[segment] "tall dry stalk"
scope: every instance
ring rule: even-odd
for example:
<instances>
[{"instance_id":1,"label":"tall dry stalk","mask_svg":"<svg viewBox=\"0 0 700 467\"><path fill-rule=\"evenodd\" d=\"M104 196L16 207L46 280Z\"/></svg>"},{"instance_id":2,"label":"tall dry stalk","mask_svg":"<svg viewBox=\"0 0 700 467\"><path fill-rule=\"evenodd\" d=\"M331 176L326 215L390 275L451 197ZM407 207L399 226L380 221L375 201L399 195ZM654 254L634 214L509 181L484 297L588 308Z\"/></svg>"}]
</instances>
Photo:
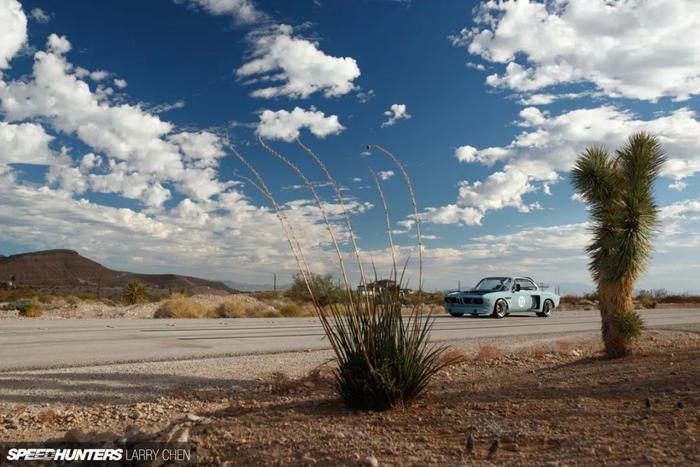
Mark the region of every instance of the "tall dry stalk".
<instances>
[{"instance_id":1,"label":"tall dry stalk","mask_svg":"<svg viewBox=\"0 0 700 467\"><path fill-rule=\"evenodd\" d=\"M395 250L393 239L392 230L389 212L385 197L378 178L376 174L372 168L368 167L374 179L384 210L387 227L387 234L390 247L390 251L392 260L394 276L395 282L397 277L398 272L396 255Z\"/></svg>"},{"instance_id":2,"label":"tall dry stalk","mask_svg":"<svg viewBox=\"0 0 700 467\"><path fill-rule=\"evenodd\" d=\"M420 217L418 213L417 203L412 184L408 175L403 165L394 154L381 146L373 144L368 144L366 149L376 148L390 158L400 170L408 189L414 213L416 228L419 259L419 287L418 291L419 297L422 292L423 282L423 246L420 225Z\"/></svg>"},{"instance_id":3,"label":"tall dry stalk","mask_svg":"<svg viewBox=\"0 0 700 467\"><path fill-rule=\"evenodd\" d=\"M312 158L321 169L334 190L337 200L343 212L350 239L353 247L357 262L360 275L361 284L366 285L367 283L359 248L356 241L350 218L349 212L343 200L343 198L337 183L324 163L311 148L306 145L297 137L296 141L301 148Z\"/></svg>"},{"instance_id":4,"label":"tall dry stalk","mask_svg":"<svg viewBox=\"0 0 700 467\"><path fill-rule=\"evenodd\" d=\"M289 167L300 177L307 188L311 193L322 215L323 221L331 239L337 254L342 276L347 293L349 304L353 304L352 288L350 284L344 262L342 253L332 228L325 208L313 185L303 172L290 160L277 151L268 146L261 137L258 137L261 146L269 153L277 158Z\"/></svg>"},{"instance_id":5,"label":"tall dry stalk","mask_svg":"<svg viewBox=\"0 0 700 467\"><path fill-rule=\"evenodd\" d=\"M229 146L233 153L253 174L257 178L257 184L247 177L241 176L254 186L262 195L266 197L273 207L278 218L283 227L288 242L291 249L299 270L302 274L302 278L310 294L311 299L315 303L317 302L309 282L311 273L307 263L300 244L294 230L293 225L289 220L286 215L265 183L263 178L254 166L233 146Z\"/></svg>"}]
</instances>

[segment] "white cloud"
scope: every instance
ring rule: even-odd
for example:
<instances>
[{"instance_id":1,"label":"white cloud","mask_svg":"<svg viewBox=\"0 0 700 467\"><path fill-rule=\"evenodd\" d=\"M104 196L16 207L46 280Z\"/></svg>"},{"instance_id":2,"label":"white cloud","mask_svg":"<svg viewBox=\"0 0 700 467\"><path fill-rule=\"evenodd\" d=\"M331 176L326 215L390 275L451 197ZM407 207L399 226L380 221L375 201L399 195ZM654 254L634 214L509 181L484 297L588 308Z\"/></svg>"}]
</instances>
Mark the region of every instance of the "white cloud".
<instances>
[{"instance_id":1,"label":"white cloud","mask_svg":"<svg viewBox=\"0 0 700 467\"><path fill-rule=\"evenodd\" d=\"M319 43L294 36L294 29L288 25L275 25L268 28L259 29L250 34L253 51L251 59L237 70L236 74L242 78L256 76L251 82L260 83L272 82L281 84L257 89L250 94L255 97L269 98L279 96L286 96L296 98L306 98L316 92L322 92L325 97L341 96L355 89L353 81L360 76L360 70L355 60L350 57L336 57L328 55L319 49Z\"/></svg>"},{"instance_id":2,"label":"white cloud","mask_svg":"<svg viewBox=\"0 0 700 467\"><path fill-rule=\"evenodd\" d=\"M375 96L375 91L371 89L370 90L364 91L359 91L356 96L358 101L359 102L363 104L368 102L374 98Z\"/></svg>"},{"instance_id":3,"label":"white cloud","mask_svg":"<svg viewBox=\"0 0 700 467\"><path fill-rule=\"evenodd\" d=\"M425 222L438 224L480 225L483 215L480 210L470 207L461 207L454 204L450 204L436 208L427 208L421 215L421 220Z\"/></svg>"},{"instance_id":4,"label":"white cloud","mask_svg":"<svg viewBox=\"0 0 700 467\"><path fill-rule=\"evenodd\" d=\"M33 8L30 12L31 17L36 21L44 24L50 22L51 18L50 15L40 8L36 7L38 8Z\"/></svg>"},{"instance_id":5,"label":"white cloud","mask_svg":"<svg viewBox=\"0 0 700 467\"><path fill-rule=\"evenodd\" d=\"M288 142L293 140L299 136L299 133L302 128L307 128L311 133L320 138L339 133L345 129L340 123L336 115L325 116L323 112L315 110L313 107L308 111L299 107L295 107L291 112L284 110L275 111L269 110L264 110L260 115L260 120L256 131L258 135L264 138L275 139L280 139Z\"/></svg>"},{"instance_id":6,"label":"white cloud","mask_svg":"<svg viewBox=\"0 0 700 467\"><path fill-rule=\"evenodd\" d=\"M218 137L207 132L197 133L190 132L174 133L173 125L144 110L139 105L111 104L109 90L100 88L93 93L88 85L72 72L74 68L64 57L72 48L67 38L52 34L47 41L47 50L35 53L32 79L6 82L0 81L0 108L8 121L20 121L36 118L46 121L58 132L75 135L97 153L104 153L112 162L106 167L110 172L93 177L85 175L98 191L113 192L138 199L151 206L158 205L170 197L169 189L164 187L165 182L172 182L176 190L195 198L218 195L226 186L215 181L216 174L212 167L223 153ZM77 176L79 172L70 172Z\"/></svg>"},{"instance_id":7,"label":"white cloud","mask_svg":"<svg viewBox=\"0 0 700 467\"><path fill-rule=\"evenodd\" d=\"M680 180L676 180L676 181L670 184L669 183L669 188L679 191L679 192L684 190L688 185L684 182Z\"/></svg>"},{"instance_id":8,"label":"white cloud","mask_svg":"<svg viewBox=\"0 0 700 467\"><path fill-rule=\"evenodd\" d=\"M115 86L118 88L123 89L127 87L128 85L127 81L123 79L114 79L113 81Z\"/></svg>"},{"instance_id":9,"label":"white cloud","mask_svg":"<svg viewBox=\"0 0 700 467\"><path fill-rule=\"evenodd\" d=\"M525 129L506 146L479 149L466 145L457 149L455 155L460 161L470 163L477 162L487 166L503 164L502 168L492 173L483 181L464 181L460 184L456 207L474 207L484 214L490 210L514 207L523 212L538 208L536 204L523 202L523 195L542 189L546 194L550 186L561 178L560 173L569 171L580 153L588 146L603 144L612 150L622 145L631 132L646 131L658 137L669 157L661 175L680 180L700 171L700 141L694 136L700 133L700 123L695 112L687 108L681 108L667 115L660 114L649 120L640 119L632 113L608 105L594 108L572 110L555 116L533 107L522 109L517 125ZM459 216L451 215L437 219L453 219L459 223ZM450 206L445 206L446 212L451 212Z\"/></svg>"},{"instance_id":10,"label":"white cloud","mask_svg":"<svg viewBox=\"0 0 700 467\"><path fill-rule=\"evenodd\" d=\"M33 123L9 124L5 122L0 122L0 166L8 164L22 163L25 164L43 164L47 165L53 163L53 157L48 144L54 139L45 132L41 125Z\"/></svg>"},{"instance_id":11,"label":"white cloud","mask_svg":"<svg viewBox=\"0 0 700 467\"><path fill-rule=\"evenodd\" d=\"M20 51L27 39L27 19L19 2L15 0L0 0L0 70L8 68L10 60Z\"/></svg>"},{"instance_id":12,"label":"white cloud","mask_svg":"<svg viewBox=\"0 0 700 467\"><path fill-rule=\"evenodd\" d=\"M407 108L405 104L392 104L389 110L385 111L383 114L389 118L381 124L381 127L391 126L395 124L397 121L402 120L410 119L411 115L407 113Z\"/></svg>"},{"instance_id":13,"label":"white cloud","mask_svg":"<svg viewBox=\"0 0 700 467\"><path fill-rule=\"evenodd\" d=\"M390 170L386 170L388 171L380 171L376 173L381 180L386 181L388 180L395 175L394 171Z\"/></svg>"},{"instance_id":14,"label":"white cloud","mask_svg":"<svg viewBox=\"0 0 700 467\"><path fill-rule=\"evenodd\" d=\"M491 62L505 64L505 73L489 75L487 85L521 91L536 91L558 84L589 82L607 95L654 101L665 96L681 100L700 93L700 51L697 46L700 41L700 3L694 0L659 1L655 0L565 0L553 2L509 0L482 2L475 17L476 27L463 29L459 36L451 38L455 45L468 47L469 52Z\"/></svg>"},{"instance_id":15,"label":"white cloud","mask_svg":"<svg viewBox=\"0 0 700 467\"><path fill-rule=\"evenodd\" d=\"M238 24L248 24L258 22L265 19L266 15L256 7L254 2L250 0L174 0L177 2L187 2L192 5L199 7L213 15L225 15L233 17Z\"/></svg>"}]
</instances>

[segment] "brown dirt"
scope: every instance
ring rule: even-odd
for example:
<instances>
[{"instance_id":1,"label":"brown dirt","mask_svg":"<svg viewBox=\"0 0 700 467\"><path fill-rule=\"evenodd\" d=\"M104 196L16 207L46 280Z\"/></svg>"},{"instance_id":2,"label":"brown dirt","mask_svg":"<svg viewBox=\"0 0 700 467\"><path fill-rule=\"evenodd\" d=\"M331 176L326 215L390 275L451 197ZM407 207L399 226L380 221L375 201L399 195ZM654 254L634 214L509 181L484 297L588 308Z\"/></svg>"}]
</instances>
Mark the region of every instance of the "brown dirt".
<instances>
[{"instance_id":1,"label":"brown dirt","mask_svg":"<svg viewBox=\"0 0 700 467\"><path fill-rule=\"evenodd\" d=\"M49 405L33 409L33 415L21 418L22 407L14 406L12 413L6 412L5 420L18 419L18 430L0 428L0 439L45 439L46 433L76 427L99 429L97 423L121 430L133 422L145 429L158 430L170 419L191 411L208 418L191 426L190 436L206 463L233 465L357 465L373 455L381 465L590 465L698 465L700 461L700 334L663 331L645 333L635 347L635 356L613 361L602 359L598 341L559 341L509 352L488 348L471 352L464 363L451 367L437 376L425 395L409 408L377 413L361 413L347 410L335 396L328 367L298 379L279 372L238 387L236 392L201 388L178 391L150 402L70 408L57 412ZM475 447L473 455L466 451L467 432L474 429ZM500 444L489 460L489 450L497 438Z\"/></svg>"}]
</instances>

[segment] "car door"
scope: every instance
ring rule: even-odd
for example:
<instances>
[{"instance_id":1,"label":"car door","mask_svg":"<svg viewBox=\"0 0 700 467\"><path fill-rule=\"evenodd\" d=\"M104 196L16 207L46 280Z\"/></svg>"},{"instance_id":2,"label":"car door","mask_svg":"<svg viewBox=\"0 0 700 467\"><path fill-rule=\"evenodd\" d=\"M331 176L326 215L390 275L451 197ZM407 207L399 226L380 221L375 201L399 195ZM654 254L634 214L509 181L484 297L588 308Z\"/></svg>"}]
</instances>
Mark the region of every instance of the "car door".
<instances>
[{"instance_id":1,"label":"car door","mask_svg":"<svg viewBox=\"0 0 700 467\"><path fill-rule=\"evenodd\" d=\"M529 281L524 279L515 279L515 289L513 293L513 298L511 301L511 310L516 311L525 311L531 309L532 305L532 296L531 296L533 284Z\"/></svg>"}]
</instances>

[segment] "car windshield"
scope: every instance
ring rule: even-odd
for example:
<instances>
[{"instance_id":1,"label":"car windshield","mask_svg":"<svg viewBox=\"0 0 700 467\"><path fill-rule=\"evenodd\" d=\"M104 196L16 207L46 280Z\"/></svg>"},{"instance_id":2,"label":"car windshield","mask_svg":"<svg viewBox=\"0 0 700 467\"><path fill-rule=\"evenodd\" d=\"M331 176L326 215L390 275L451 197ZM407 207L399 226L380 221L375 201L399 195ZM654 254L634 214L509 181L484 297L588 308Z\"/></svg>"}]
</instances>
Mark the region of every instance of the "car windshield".
<instances>
[{"instance_id":1,"label":"car windshield","mask_svg":"<svg viewBox=\"0 0 700 467\"><path fill-rule=\"evenodd\" d=\"M502 277L493 277L491 278L486 278L482 279L474 289L476 291L485 291L504 290L508 288L511 282L510 278Z\"/></svg>"}]
</instances>

